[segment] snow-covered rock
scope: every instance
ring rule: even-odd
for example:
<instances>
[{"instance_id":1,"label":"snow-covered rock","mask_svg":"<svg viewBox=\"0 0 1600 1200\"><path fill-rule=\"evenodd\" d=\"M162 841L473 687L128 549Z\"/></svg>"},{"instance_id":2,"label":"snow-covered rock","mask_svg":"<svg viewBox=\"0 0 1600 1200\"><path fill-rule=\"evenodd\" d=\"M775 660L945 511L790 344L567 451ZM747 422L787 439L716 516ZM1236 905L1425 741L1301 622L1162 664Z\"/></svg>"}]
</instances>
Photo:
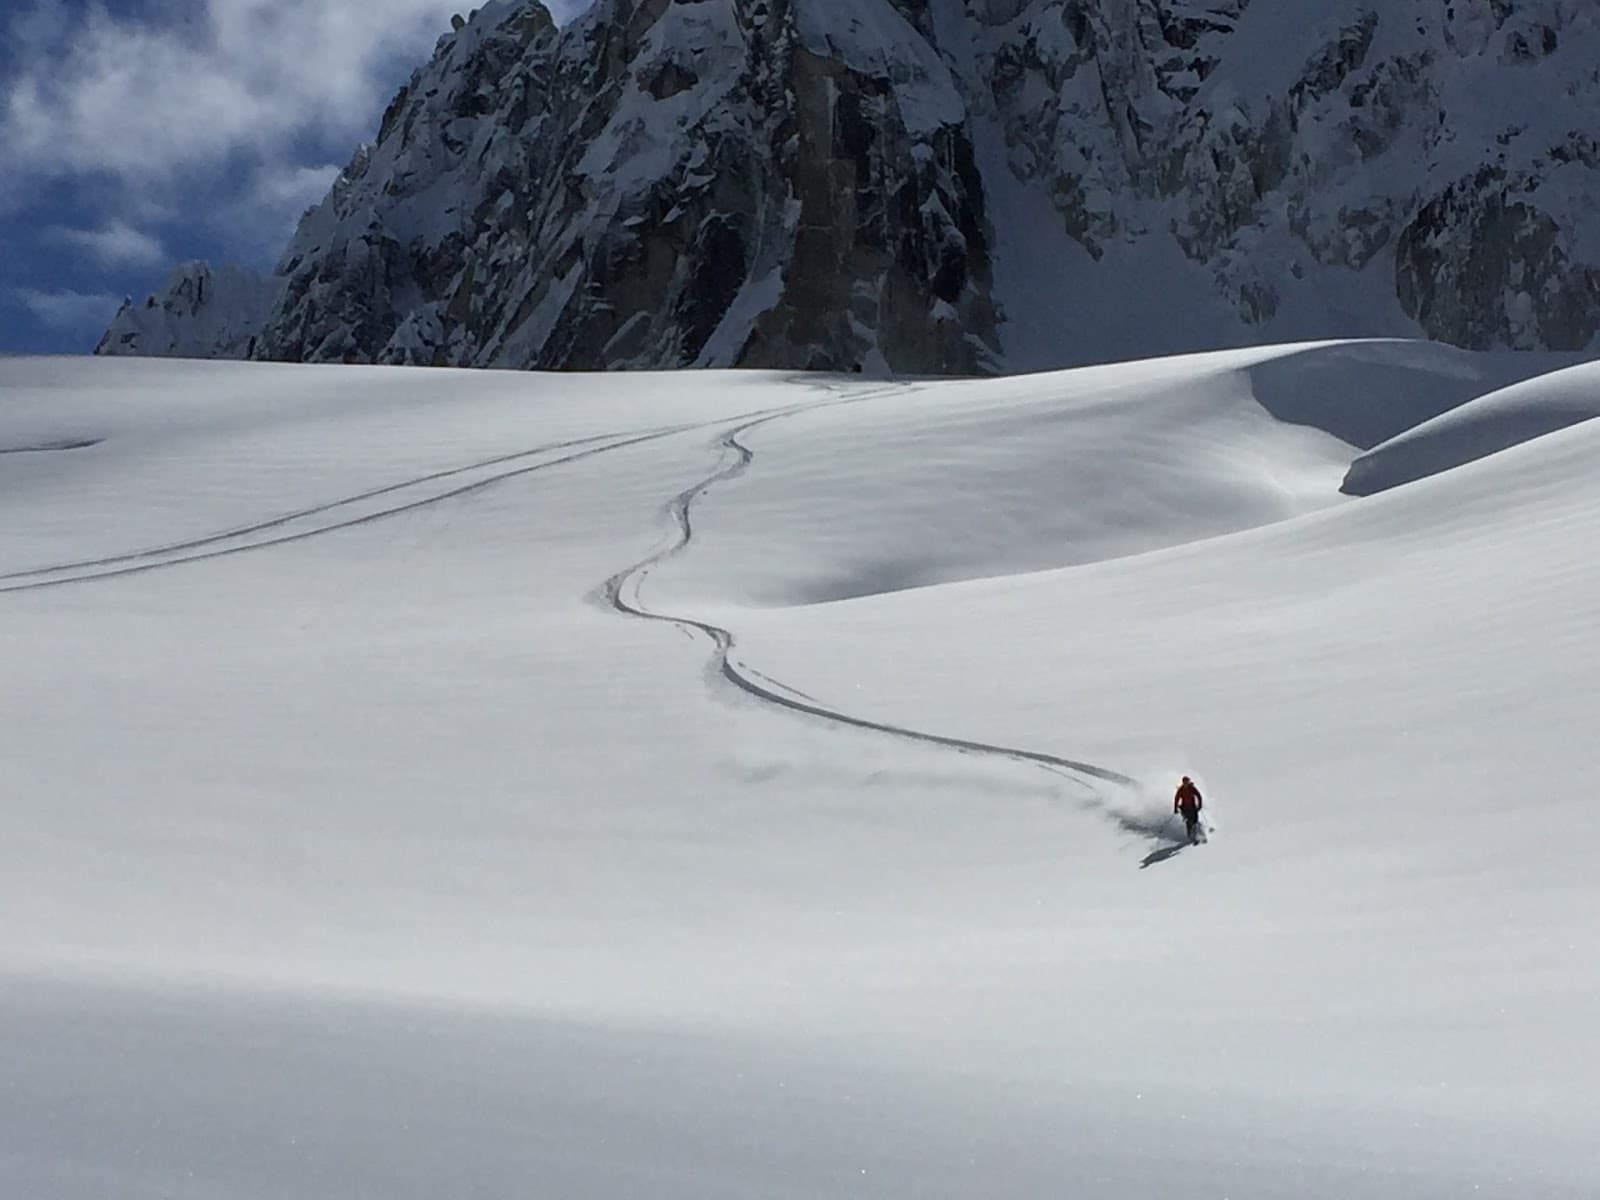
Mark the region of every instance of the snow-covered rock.
<instances>
[{"instance_id":1,"label":"snow-covered rock","mask_svg":"<svg viewBox=\"0 0 1600 1200\"><path fill-rule=\"evenodd\" d=\"M214 270L204 262L189 262L174 268L161 290L141 303L127 298L94 351L102 355L244 359L253 357L261 330L270 313L277 293L277 282L235 265Z\"/></svg>"},{"instance_id":2,"label":"snow-covered rock","mask_svg":"<svg viewBox=\"0 0 1600 1200\"><path fill-rule=\"evenodd\" d=\"M275 300L251 352L260 358L561 368L736 365L940 372L1018 369L1208 347L1351 334L1423 336L1464 346L1584 350L1600 336L1600 243L1584 218L1599 204L1600 16L1587 0L1497 0L1488 6L1420 0L1381 6L1362 0L607 0L564 28L535 0L495 0L445 36L323 202L306 216L277 268ZM206 345L202 319L183 341Z\"/></svg>"},{"instance_id":3,"label":"snow-covered rock","mask_svg":"<svg viewBox=\"0 0 1600 1200\"><path fill-rule=\"evenodd\" d=\"M605 0L575 25L560 31L540 4L490 6L450 37L390 107L375 145L360 152L326 200L306 217L279 266L285 293L264 330L258 354L268 358L527 367L662 366L734 363L968 372L990 364L993 320L984 280L986 219L959 95L943 62L893 7L842 22L819 0L757 4L720 0L691 4ZM898 54L907 44L921 50L904 79Z\"/></svg>"},{"instance_id":4,"label":"snow-covered rock","mask_svg":"<svg viewBox=\"0 0 1600 1200\"><path fill-rule=\"evenodd\" d=\"M1184 0L1038 0L999 6L987 69L1012 171L1044 186L1067 229L1103 266L1097 274L1131 318L1159 322L1163 297L1119 298L1107 269L1140 243L1175 238L1189 264L1210 277L1201 303L1222 301L1242 341L1365 331L1425 336L1467 347L1584 349L1600 331L1599 251L1580 214L1600 197L1593 129L1600 110L1600 80L1593 71L1600 21L1592 5L1564 0L1500 0L1489 6L1424 2L1378 5L1363 2L1191 3Z\"/></svg>"}]
</instances>

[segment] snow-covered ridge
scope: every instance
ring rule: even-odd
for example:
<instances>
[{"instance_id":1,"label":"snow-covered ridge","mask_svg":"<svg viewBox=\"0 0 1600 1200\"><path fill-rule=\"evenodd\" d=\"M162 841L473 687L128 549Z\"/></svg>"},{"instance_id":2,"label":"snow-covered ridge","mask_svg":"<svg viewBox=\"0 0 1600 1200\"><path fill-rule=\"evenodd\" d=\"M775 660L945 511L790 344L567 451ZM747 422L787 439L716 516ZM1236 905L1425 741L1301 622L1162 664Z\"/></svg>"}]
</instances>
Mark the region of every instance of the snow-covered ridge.
<instances>
[{"instance_id":1,"label":"snow-covered ridge","mask_svg":"<svg viewBox=\"0 0 1600 1200\"><path fill-rule=\"evenodd\" d=\"M1600 417L1600 364L1585 364L1539 376L1482 396L1404 431L1353 461L1342 488L1352 495L1369 495L1458 467L1565 428Z\"/></svg>"},{"instance_id":2,"label":"snow-covered ridge","mask_svg":"<svg viewBox=\"0 0 1600 1200\"><path fill-rule=\"evenodd\" d=\"M278 295L278 280L262 278L244 268L228 266L215 271L205 262L190 262L174 268L160 292L139 303L127 298L96 348L95 354L136 356L245 359L254 356L261 329Z\"/></svg>"},{"instance_id":3,"label":"snow-covered ridge","mask_svg":"<svg viewBox=\"0 0 1600 1200\"><path fill-rule=\"evenodd\" d=\"M138 351L149 341L276 359L518 367L766 366L965 374L1335 335L1424 336L1465 347L1585 350L1600 337L1600 249L1586 216L1600 206L1600 153L1589 130L1600 125L1600 14L1584 0L1500 0L1489 6L1428 0L1385 7L1354 0L851 0L603 0L565 29L535 0L500 0L449 33L284 252L254 344L196 311L187 332L150 340L115 330L102 349Z\"/></svg>"}]
</instances>

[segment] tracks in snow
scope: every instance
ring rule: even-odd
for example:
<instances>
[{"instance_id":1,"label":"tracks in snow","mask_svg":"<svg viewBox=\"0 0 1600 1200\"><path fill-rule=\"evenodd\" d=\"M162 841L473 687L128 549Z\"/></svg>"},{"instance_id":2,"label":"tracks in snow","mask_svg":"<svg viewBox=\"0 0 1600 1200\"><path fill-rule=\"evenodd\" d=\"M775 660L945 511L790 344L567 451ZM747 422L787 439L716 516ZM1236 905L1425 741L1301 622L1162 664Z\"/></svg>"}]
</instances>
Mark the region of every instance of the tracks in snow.
<instances>
[{"instance_id":1,"label":"tracks in snow","mask_svg":"<svg viewBox=\"0 0 1600 1200\"><path fill-rule=\"evenodd\" d=\"M550 444L436 472L212 534L108 556L80 559L0 575L0 594L52 588L153 571L278 546L374 522L480 491L500 482L683 433L725 425L726 421L664 427L639 433L601 435ZM1083 786L1085 778L1130 787L1135 780L1107 768L1036 751L941 735L857 716L833 708L735 659L734 632L694 617L654 612L640 600L639 588L654 568L686 551L693 541L693 506L711 487L747 472L755 453L739 438L762 425L815 409L859 402L902 389L894 387L751 414L719 440L729 462L673 499L668 510L676 531L670 544L608 580L604 591L614 610L635 618L668 624L703 635L713 643L716 671L738 690L767 703L824 721L963 752L1000 757L1061 773Z\"/></svg>"},{"instance_id":2,"label":"tracks in snow","mask_svg":"<svg viewBox=\"0 0 1600 1200\"><path fill-rule=\"evenodd\" d=\"M759 700L824 721L963 752L992 756L1037 766L1065 776L1093 791L1084 778L1126 787L1136 786L1135 779L1098 765L1031 750L942 735L853 715L830 707L736 660L736 636L732 631L696 617L652 611L640 597L641 586L656 567L686 552L694 540L693 506L714 485L737 478L749 469L756 455L740 438L757 428L800 411L868 398L859 396L849 400L828 402L761 416L741 424L722 437L719 443L728 461L708 477L676 496L667 509L676 529L671 542L642 561L614 575L604 584L605 597L615 610L628 616L690 630L706 637L714 647L714 668L728 683Z\"/></svg>"},{"instance_id":3,"label":"tracks in snow","mask_svg":"<svg viewBox=\"0 0 1600 1200\"><path fill-rule=\"evenodd\" d=\"M370 523L478 491L500 482L706 426L678 425L632 434L602 435L545 445L422 476L209 535L104 557L78 560L0 575L0 594L49 588L151 571L281 545Z\"/></svg>"},{"instance_id":4,"label":"tracks in snow","mask_svg":"<svg viewBox=\"0 0 1600 1200\"><path fill-rule=\"evenodd\" d=\"M99 444L104 439L96 438L68 438L15 446L0 446L0 455L19 454L35 454L70 451L91 448Z\"/></svg>"}]
</instances>

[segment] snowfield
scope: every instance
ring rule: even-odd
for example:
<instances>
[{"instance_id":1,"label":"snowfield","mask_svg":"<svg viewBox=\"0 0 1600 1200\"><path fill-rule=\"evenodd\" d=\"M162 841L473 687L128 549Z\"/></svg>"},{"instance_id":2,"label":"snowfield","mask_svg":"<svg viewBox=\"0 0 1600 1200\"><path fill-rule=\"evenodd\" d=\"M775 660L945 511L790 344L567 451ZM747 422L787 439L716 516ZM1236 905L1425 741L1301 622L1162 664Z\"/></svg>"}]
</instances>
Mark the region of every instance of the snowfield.
<instances>
[{"instance_id":1,"label":"snowfield","mask_svg":"<svg viewBox=\"0 0 1600 1200\"><path fill-rule=\"evenodd\" d=\"M1087 1200L1593 1197L1600 1189L1600 874L1595 871L1594 731L1600 723L1600 374L1567 358L1476 355L1414 342L1362 341L1254 349L991 380L897 382L755 373L557 376L130 360L0 359L0 748L8 835L0 841L0 1192L16 1197L298 1200L308 1197L1081 1197ZM1181 772L1205 789L1212 840L1186 848L1168 813Z\"/></svg>"}]
</instances>

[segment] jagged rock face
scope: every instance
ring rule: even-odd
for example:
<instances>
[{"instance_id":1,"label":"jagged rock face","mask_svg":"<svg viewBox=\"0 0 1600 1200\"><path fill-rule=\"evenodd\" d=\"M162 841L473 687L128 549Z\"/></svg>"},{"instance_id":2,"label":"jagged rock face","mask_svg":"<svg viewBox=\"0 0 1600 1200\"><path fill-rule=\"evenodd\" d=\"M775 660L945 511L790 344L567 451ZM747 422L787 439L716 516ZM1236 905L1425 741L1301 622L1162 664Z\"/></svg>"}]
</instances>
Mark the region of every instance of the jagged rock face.
<instances>
[{"instance_id":1,"label":"jagged rock face","mask_svg":"<svg viewBox=\"0 0 1600 1200\"><path fill-rule=\"evenodd\" d=\"M1003 0L985 7L999 35L989 75L1013 170L1046 186L1070 235L1099 259L1111 244L1171 234L1189 260L1210 269L1217 294L1263 336L1350 331L1274 320L1286 298L1301 300L1327 284L1330 268L1360 276L1375 306L1397 304L1416 325L1387 329L1475 347L1584 349L1595 340L1600 312L1595 289L1600 247L1584 234L1581 214L1600 197L1592 130L1600 113L1600 14L1588 0L1534 0L1287 3L1283 0Z\"/></svg>"},{"instance_id":2,"label":"jagged rock face","mask_svg":"<svg viewBox=\"0 0 1600 1200\"><path fill-rule=\"evenodd\" d=\"M1600 239L1588 218L1600 202L1600 11L1588 0L605 0L564 30L533 0L496 0L443 39L323 203L306 216L271 282L272 306L249 353L266 358L569 368L737 365L943 373L1041 366L1262 341L1353 334L1423 335L1471 347L1586 349L1600 336Z\"/></svg>"},{"instance_id":3,"label":"jagged rock face","mask_svg":"<svg viewBox=\"0 0 1600 1200\"><path fill-rule=\"evenodd\" d=\"M140 303L126 300L96 348L95 354L153 357L248 358L254 353L261 329L270 312L275 294L272 284L247 271L229 266L215 272L202 261L178 265L170 274L161 292Z\"/></svg>"},{"instance_id":4,"label":"jagged rock face","mask_svg":"<svg viewBox=\"0 0 1600 1200\"><path fill-rule=\"evenodd\" d=\"M547 367L769 364L831 369L978 370L993 356L993 313L987 289L983 200L958 102L947 79L947 119L906 120L893 83L827 52L826 35L788 0L607 1L564 32L536 5L480 14L453 37L389 108L377 144L357 158L329 199L305 221L279 268L285 291L256 351L268 358Z\"/></svg>"},{"instance_id":5,"label":"jagged rock face","mask_svg":"<svg viewBox=\"0 0 1600 1200\"><path fill-rule=\"evenodd\" d=\"M917 17L916 6L905 2L885 22L885 42L836 42L817 14L800 11L786 83L793 110L781 156L793 208L793 225L779 235L789 241L782 297L756 321L753 334L736 360L746 365L890 369L939 373L970 372L989 365L996 347L983 191L964 123L965 109L944 64L933 53L909 64L922 78L895 80L893 49L918 36L904 16Z\"/></svg>"},{"instance_id":6,"label":"jagged rock face","mask_svg":"<svg viewBox=\"0 0 1600 1200\"><path fill-rule=\"evenodd\" d=\"M1600 331L1600 269L1570 260L1559 226L1534 200L1539 181L1524 174L1510 178L1502 167L1484 168L1425 204L1400 235L1395 263L1400 302L1423 326L1464 345L1490 345L1503 340L1515 345L1579 348L1589 345Z\"/></svg>"}]
</instances>

